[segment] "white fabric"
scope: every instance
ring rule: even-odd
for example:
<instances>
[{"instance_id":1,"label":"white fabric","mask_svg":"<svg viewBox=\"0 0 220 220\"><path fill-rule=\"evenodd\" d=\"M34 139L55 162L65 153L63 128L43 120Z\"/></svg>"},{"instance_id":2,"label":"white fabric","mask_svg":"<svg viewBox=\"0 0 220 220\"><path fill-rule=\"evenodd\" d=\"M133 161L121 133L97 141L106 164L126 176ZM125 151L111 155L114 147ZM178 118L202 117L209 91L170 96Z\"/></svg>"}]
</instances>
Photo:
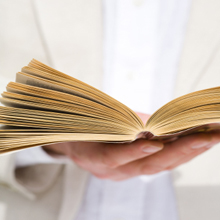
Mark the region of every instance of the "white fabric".
<instances>
[{"instance_id":1,"label":"white fabric","mask_svg":"<svg viewBox=\"0 0 220 220\"><path fill-rule=\"evenodd\" d=\"M82 206L78 216L75 220L89 220L93 219L100 220L161 220L176 220L177 218L176 208L170 175L166 171L153 176L144 180L139 178L134 178L120 182L115 182L107 180L101 180L91 176Z\"/></svg>"},{"instance_id":2,"label":"white fabric","mask_svg":"<svg viewBox=\"0 0 220 220\"><path fill-rule=\"evenodd\" d=\"M41 147L34 147L36 148L31 148L27 149L24 151L22 150L17 152L16 155L16 167L22 167L34 165L44 163L48 164L55 163L61 163L59 164L65 163L69 161L70 160L65 157L59 156L59 158L57 157L52 157L43 150L42 149Z\"/></svg>"},{"instance_id":3,"label":"white fabric","mask_svg":"<svg viewBox=\"0 0 220 220\"><path fill-rule=\"evenodd\" d=\"M190 0L183 1L167 0L146 0L146 1L104 0L104 88L106 92L133 109L139 111L147 113L151 113L159 107L171 99L176 75L176 71L181 50L184 33L190 5ZM91 176L81 209L76 220L84 220L97 219L101 220L122 219L131 220L135 219L140 220L144 219L153 220L177 220L177 215L175 208L175 201L171 184L169 172L163 172L158 175L139 177L117 183L106 180L100 180ZM37 148L33 154L25 155L27 151L20 151L17 160L17 166L40 163L52 163L56 161L45 155L45 153L40 152L41 148ZM41 154L43 159L39 160Z\"/></svg>"},{"instance_id":4,"label":"white fabric","mask_svg":"<svg viewBox=\"0 0 220 220\"><path fill-rule=\"evenodd\" d=\"M190 0L183 1L167 0L143 0L141 5L137 6L131 1L122 0L116 1L111 1L105 0L106 7L104 8L106 25L104 26L106 35L104 53L105 57L104 74L104 90L113 97L122 102L134 110L147 113L152 113L161 106L169 101L173 98L173 90L176 77L179 58L181 51L190 5Z\"/></svg>"},{"instance_id":5,"label":"white fabric","mask_svg":"<svg viewBox=\"0 0 220 220\"><path fill-rule=\"evenodd\" d=\"M109 94L131 108L141 112L151 113L159 107L172 99L175 79L177 71L178 62L182 46L185 28L188 16L190 1L153 0L143 1L141 5L135 6L132 1L120 0L115 1L109 0L105 0L104 5L105 18L104 21L104 34L105 38L104 45L104 90ZM176 209L174 196L169 172L163 172L156 175L138 177L128 180L116 183L108 180L100 180L91 176L81 209L78 216L77 220L88 220L92 219L105 220L135 220L174 220L178 219ZM156 102L151 98L156 97Z\"/></svg>"}]
</instances>

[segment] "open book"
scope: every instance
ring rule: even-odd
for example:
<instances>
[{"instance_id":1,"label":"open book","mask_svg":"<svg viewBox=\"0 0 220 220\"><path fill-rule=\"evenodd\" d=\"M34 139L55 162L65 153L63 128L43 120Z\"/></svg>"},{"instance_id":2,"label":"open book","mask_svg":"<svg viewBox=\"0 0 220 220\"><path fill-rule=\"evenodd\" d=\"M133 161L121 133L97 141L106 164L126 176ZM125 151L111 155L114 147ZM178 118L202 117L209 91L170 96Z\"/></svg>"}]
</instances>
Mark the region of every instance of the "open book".
<instances>
[{"instance_id":1,"label":"open book","mask_svg":"<svg viewBox=\"0 0 220 220\"><path fill-rule=\"evenodd\" d=\"M104 93L93 87L76 79L54 69L34 59L27 66L23 67L21 71L16 74L16 82L10 82L7 86L7 91L2 93L1 103L6 106L0 106L0 153L8 152L25 148L54 143L70 141L91 141L114 142L124 142L133 141L138 138L157 139L171 139L176 136L185 135L190 133L215 129L220 129L220 87L203 90L188 94L178 98L168 103L155 112L149 119L145 125L143 123L136 113L118 101Z\"/></svg>"}]
</instances>

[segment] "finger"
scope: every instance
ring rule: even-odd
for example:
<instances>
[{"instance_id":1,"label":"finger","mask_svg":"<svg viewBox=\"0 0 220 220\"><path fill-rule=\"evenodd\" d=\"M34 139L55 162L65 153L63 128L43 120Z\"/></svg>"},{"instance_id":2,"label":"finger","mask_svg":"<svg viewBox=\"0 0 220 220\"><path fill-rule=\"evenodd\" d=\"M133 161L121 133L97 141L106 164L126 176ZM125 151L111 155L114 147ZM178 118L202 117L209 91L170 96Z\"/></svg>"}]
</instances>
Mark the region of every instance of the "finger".
<instances>
[{"instance_id":1,"label":"finger","mask_svg":"<svg viewBox=\"0 0 220 220\"><path fill-rule=\"evenodd\" d=\"M144 166L139 166L138 167L139 163L132 162L127 164L126 164L115 169L112 169L108 167L102 167L102 165L100 169L97 169L98 166L87 166L87 170L89 170L95 175L99 178L106 179L117 180L115 181L127 179L141 174L151 174L156 173L171 167L154 166L150 167L150 166L145 170L144 170L140 168ZM193 149L191 154L184 151L183 155L185 155L184 159L183 160L179 159L176 165L183 163L186 161L191 159L206 150L206 148L197 148L202 146L206 143L203 142L210 140L210 137L205 136L202 134L198 135L200 136L195 135L187 137L182 138L175 142L171 144L167 144L165 149L159 152L144 159L139 159L139 161L144 161L144 162L152 157L155 157L156 155L161 153L166 150L170 147L171 148L169 145L173 145L173 147L178 147L176 146L177 144L181 140L182 143L184 139L184 144L193 146L192 149ZM214 140L215 144L216 143L220 141L220 133L215 133L217 134L211 134L212 144ZM175 163L172 165L175 166ZM92 149L91 147L90 145L90 149ZM200 141L197 140L199 139ZM189 142L188 144L186 143ZM109 147L111 146L110 144Z\"/></svg>"},{"instance_id":2,"label":"finger","mask_svg":"<svg viewBox=\"0 0 220 220\"><path fill-rule=\"evenodd\" d=\"M171 166L167 167L167 170L171 170L179 166L192 160L196 157L208 150L215 145L215 143L213 144L214 143L210 144L200 149L198 149L193 153L185 157L181 160L180 160L176 163L172 164Z\"/></svg>"},{"instance_id":3,"label":"finger","mask_svg":"<svg viewBox=\"0 0 220 220\"><path fill-rule=\"evenodd\" d=\"M130 167L126 165L123 167L127 169L121 169L123 168L121 167L114 169L105 168L103 169L97 170L93 172L92 173L97 177L103 179L110 179L115 181L119 181L127 179L137 175L137 173L135 172L130 172L129 173L129 169L126 168ZM166 170L170 170L178 166L191 160L197 156L203 153L209 149L212 145L210 145L205 147L197 149L197 150L180 161L177 162L179 163L174 164L171 166L166 168ZM126 172L124 171L126 170ZM131 168L130 170L131 171Z\"/></svg>"},{"instance_id":4,"label":"finger","mask_svg":"<svg viewBox=\"0 0 220 220\"><path fill-rule=\"evenodd\" d=\"M108 167L114 168L133 161L143 158L161 150L163 148L163 144L161 142L155 141L150 141L142 139L141 139L132 143L122 144L103 144L103 146L100 146L101 158L101 162L104 164Z\"/></svg>"},{"instance_id":5,"label":"finger","mask_svg":"<svg viewBox=\"0 0 220 220\"><path fill-rule=\"evenodd\" d=\"M168 167L176 163L186 157L186 156L191 154L200 148L207 146L212 138L209 134L193 134L195 135L191 135L184 137L183 137L171 143L166 144L162 150L152 155L147 158L145 158L132 162L121 167L120 168L121 172L127 173L127 175L131 175L133 176L145 174L154 174L167 169L167 167Z\"/></svg>"},{"instance_id":6,"label":"finger","mask_svg":"<svg viewBox=\"0 0 220 220\"><path fill-rule=\"evenodd\" d=\"M201 148L200 150L197 145L193 146L193 149L195 149L195 152L193 152L185 157L181 159L175 163L173 164L169 167L166 169L172 169L178 166L191 160L195 157L201 154L206 151L212 147L220 141L220 133L216 131L217 132L211 132L207 134L211 137L211 140L208 145L205 145L207 146Z\"/></svg>"},{"instance_id":7,"label":"finger","mask_svg":"<svg viewBox=\"0 0 220 220\"><path fill-rule=\"evenodd\" d=\"M188 162L192 160L209 149L209 148L204 147L200 149L198 149L193 153L185 157L173 164L167 167L166 170L171 170L179 166Z\"/></svg>"},{"instance_id":8,"label":"finger","mask_svg":"<svg viewBox=\"0 0 220 220\"><path fill-rule=\"evenodd\" d=\"M136 141L131 143L120 144L92 143L80 142L76 143L68 148L68 155L76 162L82 164L84 163L84 166L92 166L97 165L105 167L113 168L138 159L145 157L154 153L162 149L164 145L160 142L156 141L149 141L142 139Z\"/></svg>"},{"instance_id":9,"label":"finger","mask_svg":"<svg viewBox=\"0 0 220 220\"><path fill-rule=\"evenodd\" d=\"M134 165L137 165L137 163L130 163L120 167L116 169L114 169L114 173L112 173L108 171L105 173L105 177L109 178L116 181L121 180L127 179L141 174L151 174L159 172L163 170L167 170L175 168L175 167L187 162L191 160L195 157L201 154L220 141L220 132L215 132L217 133L211 133L207 135L211 135L211 141L208 145L204 144L204 139L203 135L200 134L199 136L195 135L189 139L187 138L189 140L184 139L184 142L190 141L190 145L191 145L193 150L188 154L185 151L184 155L187 154L182 159L180 159L175 163L167 167L162 167L158 166L148 167L148 170L143 173L139 173L140 167ZM156 157L158 155L157 154L161 154L165 149L155 154L142 160L147 160L152 157ZM191 138L195 139L195 137L196 136L196 138L201 138L202 135L202 144L195 140L192 141ZM209 141L209 136L208 139Z\"/></svg>"}]
</instances>

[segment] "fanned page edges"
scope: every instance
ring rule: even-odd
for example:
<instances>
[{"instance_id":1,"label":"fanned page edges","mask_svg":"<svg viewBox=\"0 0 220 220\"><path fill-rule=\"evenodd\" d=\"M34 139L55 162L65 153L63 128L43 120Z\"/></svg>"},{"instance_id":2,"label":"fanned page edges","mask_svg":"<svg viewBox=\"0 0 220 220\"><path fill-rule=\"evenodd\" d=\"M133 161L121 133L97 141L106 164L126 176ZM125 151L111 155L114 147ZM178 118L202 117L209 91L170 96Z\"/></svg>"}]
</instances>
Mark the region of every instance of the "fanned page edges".
<instances>
[{"instance_id":1,"label":"fanned page edges","mask_svg":"<svg viewBox=\"0 0 220 220\"><path fill-rule=\"evenodd\" d=\"M118 101L91 86L65 74L51 68L33 59L27 67L22 68L22 72L18 72L16 78L16 82L10 82L7 86L7 91L3 93L0 101L7 107L0 107L0 124L4 126L0 130L0 152L8 152L29 147L69 141L86 141L119 142L131 141L135 139L136 135L144 129L143 123L136 113Z\"/></svg>"},{"instance_id":2,"label":"fanned page edges","mask_svg":"<svg viewBox=\"0 0 220 220\"><path fill-rule=\"evenodd\" d=\"M28 65L22 68L22 71L17 73L16 78L16 82L10 82L7 86L7 91L3 92L2 97L0 100L6 107L0 107L0 147L0 153L10 152L36 146L69 141L85 141L118 142L129 142L139 138L154 139L158 139L164 141L170 141L174 138L196 132L203 132L213 130L219 130L220 126L220 87L203 90L188 94L178 98L168 103L155 112L149 119L145 126L136 113L118 101L95 88L87 84L54 69L34 59Z\"/></svg>"},{"instance_id":3,"label":"fanned page edges","mask_svg":"<svg viewBox=\"0 0 220 220\"><path fill-rule=\"evenodd\" d=\"M145 131L150 131L156 136L166 136L183 135L185 131L188 135L188 131L195 132L200 126L207 125L210 129L214 130L218 129L220 121L220 87L213 88L202 90L185 95L175 99L163 106L152 115L149 119L145 127ZM210 125L214 124L214 126Z\"/></svg>"}]
</instances>

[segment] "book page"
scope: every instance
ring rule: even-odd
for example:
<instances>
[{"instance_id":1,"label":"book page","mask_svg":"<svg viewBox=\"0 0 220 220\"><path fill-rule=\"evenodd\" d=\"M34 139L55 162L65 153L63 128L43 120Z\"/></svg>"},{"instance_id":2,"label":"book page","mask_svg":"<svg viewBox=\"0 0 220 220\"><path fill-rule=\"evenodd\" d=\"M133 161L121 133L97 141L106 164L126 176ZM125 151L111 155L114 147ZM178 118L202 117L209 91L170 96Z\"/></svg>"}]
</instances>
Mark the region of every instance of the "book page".
<instances>
[{"instance_id":1,"label":"book page","mask_svg":"<svg viewBox=\"0 0 220 220\"><path fill-rule=\"evenodd\" d=\"M43 80L37 79L29 76L23 73L19 72L16 75L16 82L33 86L49 89L58 91L67 93L77 95L75 94L80 95L80 94L72 90L65 87L60 86L53 83L47 82Z\"/></svg>"}]
</instances>

